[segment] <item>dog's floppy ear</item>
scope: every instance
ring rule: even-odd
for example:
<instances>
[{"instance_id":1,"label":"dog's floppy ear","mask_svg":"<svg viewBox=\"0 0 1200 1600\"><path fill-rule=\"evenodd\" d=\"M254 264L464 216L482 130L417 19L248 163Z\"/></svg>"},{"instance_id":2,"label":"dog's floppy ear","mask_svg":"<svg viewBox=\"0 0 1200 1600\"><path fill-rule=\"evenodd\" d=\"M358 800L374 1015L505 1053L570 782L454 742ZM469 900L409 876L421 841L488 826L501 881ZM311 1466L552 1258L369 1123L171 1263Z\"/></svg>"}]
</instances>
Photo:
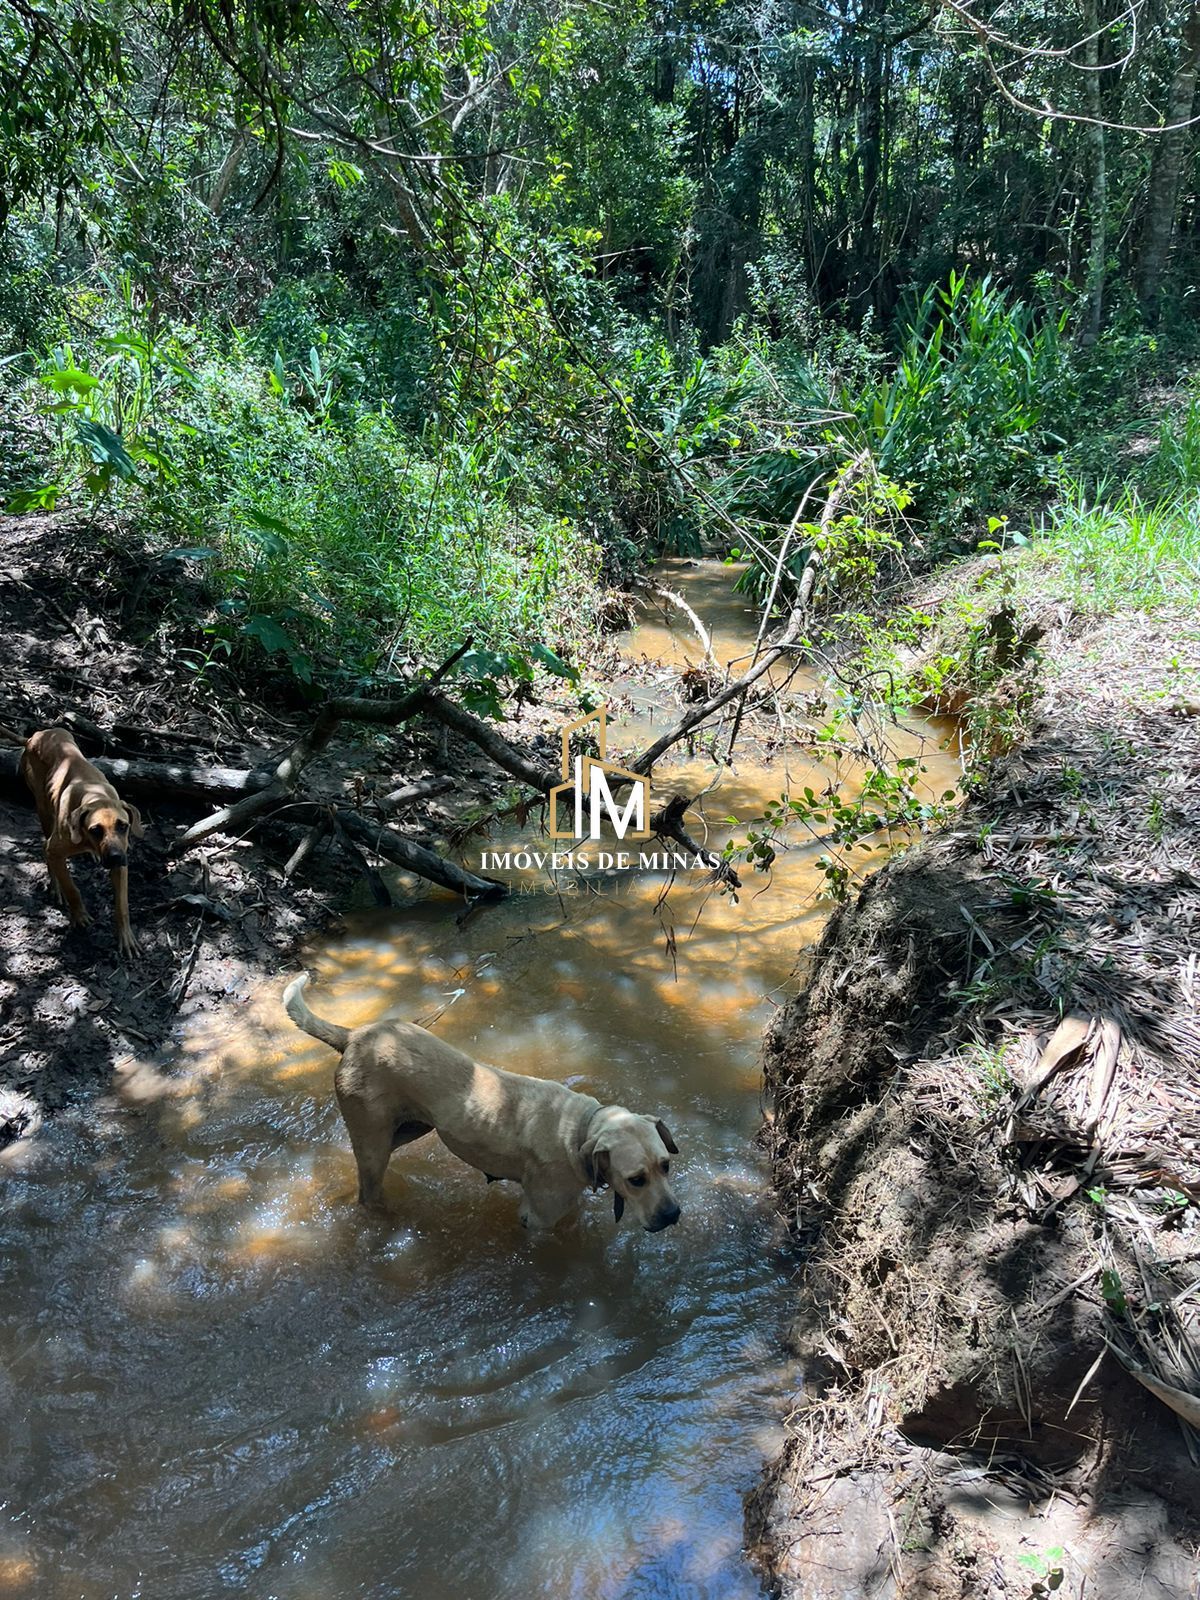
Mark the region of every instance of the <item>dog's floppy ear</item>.
<instances>
[{"instance_id":1,"label":"dog's floppy ear","mask_svg":"<svg viewBox=\"0 0 1200 1600\"><path fill-rule=\"evenodd\" d=\"M610 1151L606 1148L598 1148L594 1139L583 1146L581 1153L588 1181L594 1191L600 1189L610 1182Z\"/></svg>"},{"instance_id":2,"label":"dog's floppy ear","mask_svg":"<svg viewBox=\"0 0 1200 1600\"><path fill-rule=\"evenodd\" d=\"M82 844L85 813L85 807L81 805L73 809L68 815L67 826L70 842L75 845Z\"/></svg>"},{"instance_id":3,"label":"dog's floppy ear","mask_svg":"<svg viewBox=\"0 0 1200 1600\"><path fill-rule=\"evenodd\" d=\"M140 810L135 806L125 801L125 808L129 816L131 835L136 838L144 838L144 831Z\"/></svg>"},{"instance_id":4,"label":"dog's floppy ear","mask_svg":"<svg viewBox=\"0 0 1200 1600\"><path fill-rule=\"evenodd\" d=\"M655 1121L656 1132L668 1152L673 1155L678 1153L678 1149L668 1128L662 1118Z\"/></svg>"}]
</instances>

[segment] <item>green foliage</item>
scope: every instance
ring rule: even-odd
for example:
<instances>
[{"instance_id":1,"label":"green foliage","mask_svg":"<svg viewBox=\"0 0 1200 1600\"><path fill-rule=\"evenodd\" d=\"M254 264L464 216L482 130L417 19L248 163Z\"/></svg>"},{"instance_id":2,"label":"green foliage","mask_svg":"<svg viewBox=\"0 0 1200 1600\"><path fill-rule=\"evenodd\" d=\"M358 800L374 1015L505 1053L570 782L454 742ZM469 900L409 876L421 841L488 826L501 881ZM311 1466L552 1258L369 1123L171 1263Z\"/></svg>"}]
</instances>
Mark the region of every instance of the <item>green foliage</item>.
<instances>
[{"instance_id":1,"label":"green foliage","mask_svg":"<svg viewBox=\"0 0 1200 1600\"><path fill-rule=\"evenodd\" d=\"M445 654L468 632L483 646L525 650L554 638L577 640L586 627L596 559L592 544L561 519L531 507L519 516L495 493L487 459L468 450L445 448L436 460L420 452L384 413L364 414L342 429L320 410L301 410L270 381L274 375L212 361L200 367L185 447L178 450L178 477L170 495L148 499L145 515L164 540L215 547L209 579L226 593L212 631L253 639L297 668L311 657L327 673L388 675L398 659L417 653Z\"/></svg>"},{"instance_id":2,"label":"green foliage","mask_svg":"<svg viewBox=\"0 0 1200 1600\"><path fill-rule=\"evenodd\" d=\"M1065 1577L1064 1564L1065 1554L1063 1547L1054 1546L1041 1553L1025 1553L1017 1558L1019 1564L1031 1574L1033 1579L1029 1593L1031 1600L1044 1600L1061 1589Z\"/></svg>"},{"instance_id":3,"label":"green foliage","mask_svg":"<svg viewBox=\"0 0 1200 1600\"><path fill-rule=\"evenodd\" d=\"M904 316L902 341L894 374L854 393L843 388L836 397L840 408L852 413L882 472L917 486L918 509L936 527L949 531L967 519L977 521L1005 494L1029 493L1046 482L1072 416L1074 392L1071 355L1064 341L1067 313L1041 314L992 280L951 271L946 289L927 288Z\"/></svg>"},{"instance_id":4,"label":"green foliage","mask_svg":"<svg viewBox=\"0 0 1200 1600\"><path fill-rule=\"evenodd\" d=\"M938 799L922 791L925 768L917 757L907 756L876 760L854 793L844 793L833 780L819 794L809 785L798 794L784 792L748 828L744 840L730 839L723 852L725 860L741 860L761 873L771 870L780 849L788 848L788 834L797 827L830 848L816 859L829 896L837 901L847 899L855 871L861 864L853 854L890 846L893 834L923 831L947 818L957 798L956 790L945 790ZM840 737L840 717L826 727L826 743L835 743ZM867 842L887 834L887 840L880 846Z\"/></svg>"},{"instance_id":5,"label":"green foliage","mask_svg":"<svg viewBox=\"0 0 1200 1600\"><path fill-rule=\"evenodd\" d=\"M172 428L171 409L194 378L174 341L158 342L151 335L129 326L93 341L89 355L78 355L69 343L56 348L40 366L38 382L46 395L37 409L53 421L58 448L67 472L65 482L53 486L41 485L11 498L10 509L28 509L30 505L53 503L74 478L97 500L106 497L116 480L132 484L141 473L167 485L174 480L174 468L165 430Z\"/></svg>"},{"instance_id":6,"label":"green foliage","mask_svg":"<svg viewBox=\"0 0 1200 1600\"><path fill-rule=\"evenodd\" d=\"M490 710L538 671L573 674L561 655L586 633L598 559L594 544L564 518L528 501L518 513L505 497L506 480L493 449L445 441L432 453L382 411L338 405L339 368L322 339L302 363L257 365L250 344L235 338L222 356L192 332L187 340L125 326L80 345L61 344L41 363L34 390L36 408L53 431L57 475L10 496L10 509L34 509L80 496L95 502L118 494L167 562L201 576L213 607L197 620L206 642L188 658L206 667L214 650L271 657L305 683L315 676L386 676L412 655L447 653L470 631L483 648L506 650L504 669L481 673L475 699Z\"/></svg>"},{"instance_id":7,"label":"green foliage","mask_svg":"<svg viewBox=\"0 0 1200 1600\"><path fill-rule=\"evenodd\" d=\"M464 681L460 693L463 703L478 714L498 718L504 714L504 704L511 696L519 702L531 691L539 667L552 676L579 684L579 670L546 645L534 643L524 651L472 649L457 663L452 676Z\"/></svg>"},{"instance_id":8,"label":"green foliage","mask_svg":"<svg viewBox=\"0 0 1200 1600\"><path fill-rule=\"evenodd\" d=\"M841 22L809 11L709 0L674 8L478 3L326 8L235 0L156 0L136 13L96 0L47 0L0 15L0 382L14 401L0 425L0 488L11 506L119 503L218 600L196 660L218 646L270 655L296 674L388 672L405 652L444 649L469 625L499 661L470 681L486 706L527 689L537 647L586 633L590 584L660 552L735 548L750 561L743 587L786 606L811 554L819 558L816 599L827 616L856 616L899 560L969 543L989 515L1042 495L1063 469L1093 474L1107 419L1157 355L1128 282L1146 185L1144 144L1111 132L1108 201L1094 198L1090 146L1077 128L993 116L984 67L909 0ZM1200 401L1166 425L1135 502L1112 506L1125 531L1119 561L1094 511L1052 526L1050 544L1099 597L1129 579L1148 595L1164 588L1147 568L1164 562L1180 595L1194 557L1191 514L1163 509L1200 489ZM1177 41L1167 27L1104 90L1114 104L1159 105ZM1109 237L1107 326L1090 345L1081 231L1119 218ZM1068 50L1045 50L1025 66L1049 96L1073 83ZM816 502L851 458L872 463L825 527ZM971 639L928 675L933 695L983 659Z\"/></svg>"},{"instance_id":9,"label":"green foliage","mask_svg":"<svg viewBox=\"0 0 1200 1600\"><path fill-rule=\"evenodd\" d=\"M761 606L773 595L777 607L786 612L807 565L815 561L812 601L816 606L849 608L867 601L873 592L882 566L903 548L904 513L910 502L909 490L883 476L860 458L855 464L842 466L810 501L816 511L826 495L840 494L838 513L824 522L818 517L792 523L778 549L732 550L730 560L746 559L749 564L735 586L742 592L751 593Z\"/></svg>"},{"instance_id":10,"label":"green foliage","mask_svg":"<svg viewBox=\"0 0 1200 1600\"><path fill-rule=\"evenodd\" d=\"M873 468L855 494L866 502L839 519L836 537L844 541L846 562L827 561L821 587L828 597L873 585L887 552L915 547L927 529L935 547L959 543L1002 500L1029 499L1053 481L1064 440L1078 427L1086 389L1065 334L1067 312L1039 312L992 281L952 272L946 288L931 286L902 310L894 359L868 337L825 328L807 305L793 311L798 333L772 343L747 322L729 346L676 373L667 359L655 374L660 384L674 384L677 400L659 393L650 424L679 504L665 525L675 548L698 549L694 528L754 539L739 551L753 563L743 587L760 596L770 590L782 535L800 503L814 502L790 541L783 577L796 579L812 549L821 498L812 491L865 450Z\"/></svg>"},{"instance_id":11,"label":"green foliage","mask_svg":"<svg viewBox=\"0 0 1200 1600\"><path fill-rule=\"evenodd\" d=\"M1108 500L1102 490L1094 501L1077 486L1069 486L1061 499L1050 508L1042 536L1027 552L1030 566L1052 565L1065 594L1078 610L1103 613L1174 606L1194 608L1200 600L1200 488L1151 503L1143 501L1135 489L1124 489Z\"/></svg>"},{"instance_id":12,"label":"green foliage","mask_svg":"<svg viewBox=\"0 0 1200 1600\"><path fill-rule=\"evenodd\" d=\"M1107 1308L1116 1317L1124 1316L1128 1308L1127 1300L1119 1274L1115 1269L1107 1268L1101 1272L1100 1289Z\"/></svg>"},{"instance_id":13,"label":"green foliage","mask_svg":"<svg viewBox=\"0 0 1200 1600\"><path fill-rule=\"evenodd\" d=\"M966 1048L967 1060L976 1077L975 1093L981 1113L989 1117L1013 1096L1016 1085L1006 1058L1005 1042L990 1044L974 1039Z\"/></svg>"},{"instance_id":14,"label":"green foliage","mask_svg":"<svg viewBox=\"0 0 1200 1600\"><path fill-rule=\"evenodd\" d=\"M0 7L0 225L5 222L16 205L28 195L85 184L91 164L108 139L106 115L117 96L132 82L131 62L123 49L122 31L116 11L101 0L44 0L38 7L10 6Z\"/></svg>"}]
</instances>

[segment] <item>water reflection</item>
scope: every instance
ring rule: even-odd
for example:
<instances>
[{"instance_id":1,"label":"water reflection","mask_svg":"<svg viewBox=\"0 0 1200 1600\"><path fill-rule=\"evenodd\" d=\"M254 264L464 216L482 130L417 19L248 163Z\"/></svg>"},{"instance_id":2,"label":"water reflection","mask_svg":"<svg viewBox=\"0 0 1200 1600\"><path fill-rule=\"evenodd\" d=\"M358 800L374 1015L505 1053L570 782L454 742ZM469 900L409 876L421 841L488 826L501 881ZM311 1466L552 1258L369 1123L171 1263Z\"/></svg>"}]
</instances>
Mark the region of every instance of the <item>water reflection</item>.
<instances>
[{"instance_id":1,"label":"water reflection","mask_svg":"<svg viewBox=\"0 0 1200 1600\"><path fill-rule=\"evenodd\" d=\"M387 1179L392 1218L373 1222L354 1207L355 1170L331 1094L331 1053L293 1029L279 1011L279 982L229 1014L198 1020L186 1043L184 1085L132 1068L114 1101L50 1132L29 1171L7 1184L0 1328L0 1597L323 1597L703 1597L737 1600L760 1592L740 1555L741 1497L773 1443L786 1384L777 1344L787 1271L752 1142L760 1118L757 1042L772 1001L785 991L798 947L820 930L812 848L782 856L771 890L732 903L683 880L656 912L662 882L627 875L575 885L528 877L511 901L458 926L450 902L433 894L402 914L363 914L344 938L313 954L313 1007L351 1026L394 1006L474 1055L667 1118L677 1140L682 1223L658 1237L615 1228L607 1196L588 1197L579 1224L536 1238L519 1228L514 1186L490 1185L430 1139L399 1152ZM783 762L744 759L707 804L715 838L726 815L750 815L783 786ZM670 655L690 647L646 628L631 649ZM707 782L712 768L688 757L669 776L680 787ZM720 608L682 573L694 605Z\"/></svg>"}]
</instances>

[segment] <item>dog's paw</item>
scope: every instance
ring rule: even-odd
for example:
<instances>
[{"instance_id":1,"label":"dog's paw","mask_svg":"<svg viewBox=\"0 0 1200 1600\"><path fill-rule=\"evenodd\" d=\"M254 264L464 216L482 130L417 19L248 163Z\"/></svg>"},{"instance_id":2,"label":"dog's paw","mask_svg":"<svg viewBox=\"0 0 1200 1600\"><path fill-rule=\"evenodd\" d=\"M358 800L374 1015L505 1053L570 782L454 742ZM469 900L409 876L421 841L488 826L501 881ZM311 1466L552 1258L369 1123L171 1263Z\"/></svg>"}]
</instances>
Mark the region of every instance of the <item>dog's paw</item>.
<instances>
[{"instance_id":1,"label":"dog's paw","mask_svg":"<svg viewBox=\"0 0 1200 1600\"><path fill-rule=\"evenodd\" d=\"M70 919L73 927L83 929L90 927L93 920L89 912L82 906L76 910L72 910Z\"/></svg>"},{"instance_id":2,"label":"dog's paw","mask_svg":"<svg viewBox=\"0 0 1200 1600\"><path fill-rule=\"evenodd\" d=\"M118 935L118 948L121 955L133 959L141 956L140 948L132 930L121 930Z\"/></svg>"}]
</instances>

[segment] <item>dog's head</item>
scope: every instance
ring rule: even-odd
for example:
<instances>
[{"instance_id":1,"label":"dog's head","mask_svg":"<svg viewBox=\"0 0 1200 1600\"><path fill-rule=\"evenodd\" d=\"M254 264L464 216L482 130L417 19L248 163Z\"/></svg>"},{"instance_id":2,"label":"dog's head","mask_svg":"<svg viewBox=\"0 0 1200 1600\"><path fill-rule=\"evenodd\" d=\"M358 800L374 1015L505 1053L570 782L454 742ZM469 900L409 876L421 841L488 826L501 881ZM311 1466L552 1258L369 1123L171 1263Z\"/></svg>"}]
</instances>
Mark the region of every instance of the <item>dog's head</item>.
<instances>
[{"instance_id":1,"label":"dog's head","mask_svg":"<svg viewBox=\"0 0 1200 1600\"><path fill-rule=\"evenodd\" d=\"M87 847L107 868L114 869L126 864L130 837L143 837L141 817L136 807L121 800L111 792L97 790L84 796L82 803L72 810L67 820L72 844Z\"/></svg>"},{"instance_id":2,"label":"dog's head","mask_svg":"<svg viewBox=\"0 0 1200 1600\"><path fill-rule=\"evenodd\" d=\"M595 1113L587 1129L588 1135L580 1153L592 1188L612 1187L615 1219L619 1221L627 1204L645 1231L659 1231L677 1222L681 1212L669 1182L670 1156L679 1153L665 1122L630 1112L622 1107L608 1106Z\"/></svg>"}]
</instances>

